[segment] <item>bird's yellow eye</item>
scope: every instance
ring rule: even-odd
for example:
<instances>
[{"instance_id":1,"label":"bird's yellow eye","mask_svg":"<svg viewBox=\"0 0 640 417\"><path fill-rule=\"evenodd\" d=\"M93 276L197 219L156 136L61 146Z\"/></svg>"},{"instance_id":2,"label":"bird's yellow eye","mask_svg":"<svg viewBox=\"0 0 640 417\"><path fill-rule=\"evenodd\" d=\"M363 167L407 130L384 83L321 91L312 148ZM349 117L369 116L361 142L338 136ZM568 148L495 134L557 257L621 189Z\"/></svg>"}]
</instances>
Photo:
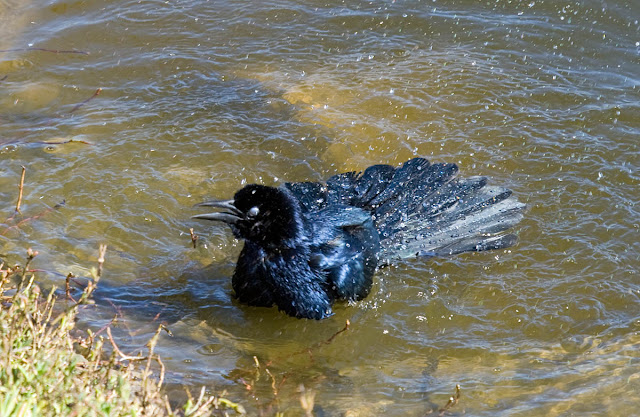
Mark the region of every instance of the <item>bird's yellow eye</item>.
<instances>
[{"instance_id":1,"label":"bird's yellow eye","mask_svg":"<svg viewBox=\"0 0 640 417\"><path fill-rule=\"evenodd\" d=\"M256 206L254 206L247 212L247 216L250 218L254 218L258 216L260 212L259 208Z\"/></svg>"}]
</instances>

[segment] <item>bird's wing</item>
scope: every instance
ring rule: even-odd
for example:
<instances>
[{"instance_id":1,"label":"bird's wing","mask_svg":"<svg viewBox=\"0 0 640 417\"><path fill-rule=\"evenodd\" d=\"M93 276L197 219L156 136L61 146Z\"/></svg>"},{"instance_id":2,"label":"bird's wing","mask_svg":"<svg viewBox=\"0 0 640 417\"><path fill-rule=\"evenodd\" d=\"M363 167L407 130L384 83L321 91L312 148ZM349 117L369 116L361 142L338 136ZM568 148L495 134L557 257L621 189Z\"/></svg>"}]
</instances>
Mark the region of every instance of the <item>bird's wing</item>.
<instances>
[{"instance_id":1,"label":"bird's wing","mask_svg":"<svg viewBox=\"0 0 640 417\"><path fill-rule=\"evenodd\" d=\"M311 267L324 271L327 277L327 282L338 298L354 300L362 298L368 294L372 280L372 276L378 263L377 254L380 249L379 237L369 213L354 207L338 205L333 205L315 214L310 220L313 228L313 238L310 261Z\"/></svg>"},{"instance_id":2,"label":"bird's wing","mask_svg":"<svg viewBox=\"0 0 640 417\"><path fill-rule=\"evenodd\" d=\"M283 185L300 201L304 211L311 212L330 208L334 205L344 205L356 207L370 213L381 240L381 250L378 254L380 266L399 260L419 256L443 256L469 251L480 251L505 248L517 242L516 235L504 233L522 219L526 207L506 188L489 185L486 177L457 178L458 168L454 163L431 163L425 158L413 158L401 166L377 165L371 166L361 173L350 172L333 176L325 183L290 183ZM336 217L347 226L354 220L348 215Z\"/></svg>"}]
</instances>

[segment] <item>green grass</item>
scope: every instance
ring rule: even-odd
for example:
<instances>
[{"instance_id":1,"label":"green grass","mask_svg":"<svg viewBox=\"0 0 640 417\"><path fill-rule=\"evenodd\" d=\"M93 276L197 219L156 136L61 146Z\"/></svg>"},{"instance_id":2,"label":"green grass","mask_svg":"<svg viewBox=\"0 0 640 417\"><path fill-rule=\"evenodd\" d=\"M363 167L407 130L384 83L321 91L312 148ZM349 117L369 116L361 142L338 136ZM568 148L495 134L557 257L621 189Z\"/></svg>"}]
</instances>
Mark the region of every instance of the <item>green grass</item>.
<instances>
[{"instance_id":1,"label":"green grass","mask_svg":"<svg viewBox=\"0 0 640 417\"><path fill-rule=\"evenodd\" d=\"M70 301L62 294L59 298L53 289L45 296L35 282L35 274L29 272L29 265L37 254L29 249L25 266L8 267L0 262L0 395L0 416L220 416L244 413L242 406L219 397L206 394L204 386L196 399L190 396L186 404L176 407L171 404L162 390L164 367L160 358L153 351L163 326L160 326L147 345L147 355L128 356L120 352L107 330L108 338L75 328L79 307L92 302L91 296L99 282L106 248L101 248L98 265L92 272L92 277L77 300Z\"/></svg>"}]
</instances>

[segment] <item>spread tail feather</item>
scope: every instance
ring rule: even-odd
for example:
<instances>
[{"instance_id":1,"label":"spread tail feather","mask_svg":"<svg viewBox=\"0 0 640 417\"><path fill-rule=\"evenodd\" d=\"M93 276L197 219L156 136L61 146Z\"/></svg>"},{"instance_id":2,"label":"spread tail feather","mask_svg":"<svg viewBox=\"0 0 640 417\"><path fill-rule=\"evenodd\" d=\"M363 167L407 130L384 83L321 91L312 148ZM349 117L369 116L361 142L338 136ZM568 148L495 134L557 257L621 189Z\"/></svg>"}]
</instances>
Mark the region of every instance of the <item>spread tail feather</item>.
<instances>
[{"instance_id":1,"label":"spread tail feather","mask_svg":"<svg viewBox=\"0 0 640 417\"><path fill-rule=\"evenodd\" d=\"M324 184L307 182L299 183L288 183L284 185L299 199L304 209L311 211L319 210L330 204L342 204L363 208L371 213L380 235L382 250L379 256L381 266L395 260L420 256L444 256L463 252L507 248L517 241L516 235L503 233L521 220L526 206L511 195L511 191L502 187L487 185L487 177L473 177L457 180L458 167L448 162L432 164L424 158L414 158L397 168L387 165L375 165L368 168L361 174L350 172L333 176Z\"/></svg>"}]
</instances>

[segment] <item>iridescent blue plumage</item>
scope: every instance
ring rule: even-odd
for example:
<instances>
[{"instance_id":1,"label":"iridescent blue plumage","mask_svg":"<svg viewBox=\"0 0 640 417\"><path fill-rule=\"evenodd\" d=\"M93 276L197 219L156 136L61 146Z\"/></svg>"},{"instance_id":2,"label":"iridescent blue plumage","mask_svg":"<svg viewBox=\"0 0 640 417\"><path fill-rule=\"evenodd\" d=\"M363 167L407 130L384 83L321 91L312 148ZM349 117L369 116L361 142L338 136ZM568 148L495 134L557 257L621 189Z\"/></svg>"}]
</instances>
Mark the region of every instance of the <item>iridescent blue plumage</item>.
<instances>
[{"instance_id":1,"label":"iridescent blue plumage","mask_svg":"<svg viewBox=\"0 0 640 417\"><path fill-rule=\"evenodd\" d=\"M419 256L443 256L462 252L504 248L515 244L516 236L502 233L521 220L525 206L516 200L506 188L487 185L486 177L455 178L459 168L454 164L431 164L424 158L414 158L397 168L386 165L375 165L360 173L350 172L330 177L325 184L308 182L287 183L278 188L259 185L248 185L236 193L233 200L207 202L200 205L223 208L229 211L193 216L202 219L222 221L229 224L237 238L246 240L233 277L233 287L238 299L250 305L269 306L274 304L291 316L319 319L330 316L332 303L337 300L360 300L368 295L376 268L401 259Z\"/></svg>"}]
</instances>

